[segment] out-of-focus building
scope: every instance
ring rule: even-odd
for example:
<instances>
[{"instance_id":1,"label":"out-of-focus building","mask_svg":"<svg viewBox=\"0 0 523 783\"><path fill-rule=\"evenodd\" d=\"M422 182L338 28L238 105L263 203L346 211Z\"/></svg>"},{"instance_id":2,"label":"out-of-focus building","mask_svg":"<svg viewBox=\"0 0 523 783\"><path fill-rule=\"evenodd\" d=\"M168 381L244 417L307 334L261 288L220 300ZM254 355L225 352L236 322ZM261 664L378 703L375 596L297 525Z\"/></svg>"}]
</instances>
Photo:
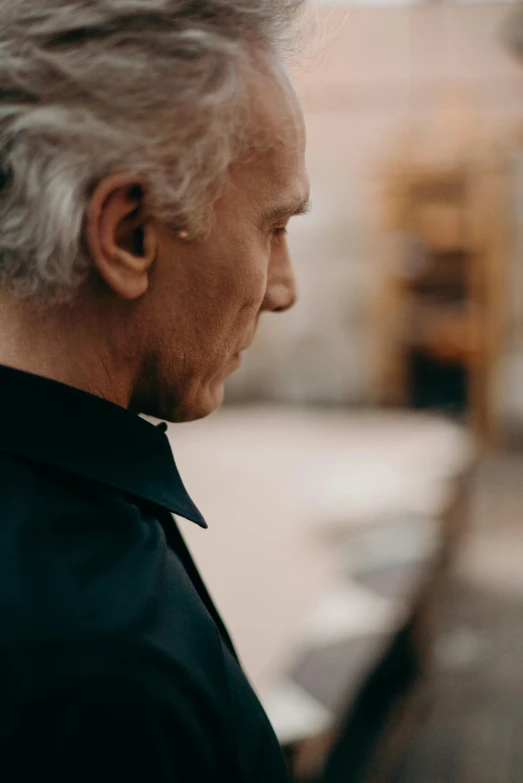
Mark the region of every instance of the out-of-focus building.
<instances>
[{"instance_id":1,"label":"out-of-focus building","mask_svg":"<svg viewBox=\"0 0 523 783\"><path fill-rule=\"evenodd\" d=\"M490 280L487 295L498 285L494 305L504 313L503 327L497 314L498 343L488 362L488 396L493 409L481 415L493 421L482 429L495 431L523 422L523 408L517 393L517 381L523 373L523 349L516 335L522 315L519 250L522 157L517 144L523 137L523 70L506 43L515 3L465 0L419 0L412 2L361 0L354 2L323 4L311 53L296 75L306 114L308 134L308 163L313 184L313 213L305 220L291 225L290 239L301 291L300 307L279 319L266 319L244 368L230 381L230 401L257 399L303 403L366 404L387 397L376 388L376 322L381 316L375 305L384 276L389 275L393 254L386 240L399 235L400 226L385 225L384 212L390 217L392 201L402 197L391 188L390 174L394 166L436 172L480 163L493 172L467 184L486 190L498 222L495 228L507 243L489 269L505 267L498 282ZM459 334L459 317L452 322ZM477 323L485 321L481 311Z\"/></svg>"}]
</instances>

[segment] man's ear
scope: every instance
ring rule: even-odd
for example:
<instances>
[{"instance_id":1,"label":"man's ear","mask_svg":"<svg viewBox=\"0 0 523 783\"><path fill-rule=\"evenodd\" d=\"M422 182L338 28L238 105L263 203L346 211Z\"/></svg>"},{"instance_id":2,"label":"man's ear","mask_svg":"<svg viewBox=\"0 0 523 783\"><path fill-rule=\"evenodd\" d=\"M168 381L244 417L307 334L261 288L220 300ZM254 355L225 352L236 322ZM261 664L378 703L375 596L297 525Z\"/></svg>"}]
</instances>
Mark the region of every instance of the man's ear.
<instances>
[{"instance_id":1,"label":"man's ear","mask_svg":"<svg viewBox=\"0 0 523 783\"><path fill-rule=\"evenodd\" d=\"M128 300L135 300L147 291L149 284L149 272L156 256L156 238L153 225L148 221L144 203L144 191L142 185L131 175L120 173L109 175L99 184L92 195L88 210L86 228L86 237L87 247L95 267L107 286L119 297Z\"/></svg>"}]
</instances>

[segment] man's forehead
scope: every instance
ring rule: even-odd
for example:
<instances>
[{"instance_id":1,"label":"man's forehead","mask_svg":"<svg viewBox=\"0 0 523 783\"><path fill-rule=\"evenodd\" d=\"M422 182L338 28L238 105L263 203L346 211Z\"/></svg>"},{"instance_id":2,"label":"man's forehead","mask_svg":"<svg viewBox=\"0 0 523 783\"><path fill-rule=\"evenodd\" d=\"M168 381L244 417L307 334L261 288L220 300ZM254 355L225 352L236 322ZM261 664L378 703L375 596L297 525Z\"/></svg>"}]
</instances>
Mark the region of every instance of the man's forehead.
<instances>
[{"instance_id":1,"label":"man's forehead","mask_svg":"<svg viewBox=\"0 0 523 783\"><path fill-rule=\"evenodd\" d=\"M289 70L279 58L259 52L253 59L255 66L251 83L249 100L252 125L254 147L262 148L267 144L274 144L282 141L291 133L303 135L303 115L296 88Z\"/></svg>"},{"instance_id":2,"label":"man's forehead","mask_svg":"<svg viewBox=\"0 0 523 783\"><path fill-rule=\"evenodd\" d=\"M309 185L305 162L305 130L303 113L290 74L281 62L272 62L267 68L267 61L260 71L260 79L254 88L251 119L254 127L253 147L244 162L242 174L243 185L251 192L258 204L258 208L266 215L271 212L282 217L305 213L308 207Z\"/></svg>"}]
</instances>

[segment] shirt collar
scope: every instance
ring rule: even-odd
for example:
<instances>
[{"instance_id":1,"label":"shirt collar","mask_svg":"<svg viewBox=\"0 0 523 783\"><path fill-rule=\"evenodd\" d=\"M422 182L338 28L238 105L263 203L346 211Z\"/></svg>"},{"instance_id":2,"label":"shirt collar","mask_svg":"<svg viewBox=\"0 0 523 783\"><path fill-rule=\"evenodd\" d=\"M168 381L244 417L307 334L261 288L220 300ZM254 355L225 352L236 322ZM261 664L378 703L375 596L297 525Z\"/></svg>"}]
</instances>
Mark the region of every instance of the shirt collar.
<instances>
[{"instance_id":1,"label":"shirt collar","mask_svg":"<svg viewBox=\"0 0 523 783\"><path fill-rule=\"evenodd\" d=\"M78 389L41 377L0 365L0 452L26 457L115 488L136 497L156 504L194 522L202 527L208 526L186 491L174 460L169 441L162 426L158 427L117 405Z\"/></svg>"}]
</instances>

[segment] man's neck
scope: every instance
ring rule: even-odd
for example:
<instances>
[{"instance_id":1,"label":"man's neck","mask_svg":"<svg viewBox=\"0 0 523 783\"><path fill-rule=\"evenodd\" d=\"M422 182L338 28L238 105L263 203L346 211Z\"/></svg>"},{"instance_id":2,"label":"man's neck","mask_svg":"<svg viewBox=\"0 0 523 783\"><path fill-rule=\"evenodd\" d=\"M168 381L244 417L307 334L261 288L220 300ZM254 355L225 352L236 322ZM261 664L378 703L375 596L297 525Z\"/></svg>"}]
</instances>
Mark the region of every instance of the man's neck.
<instances>
[{"instance_id":1,"label":"man's neck","mask_svg":"<svg viewBox=\"0 0 523 783\"><path fill-rule=\"evenodd\" d=\"M0 296L0 364L45 377L75 387L128 408L131 392L130 374L125 372L122 366L115 370L118 365L110 361L110 350L101 336L103 332L97 318L86 312L84 320L80 317L77 308L83 309L81 303L69 306L63 305L43 309L23 301L18 301L3 292ZM74 319L71 310L75 306Z\"/></svg>"}]
</instances>

